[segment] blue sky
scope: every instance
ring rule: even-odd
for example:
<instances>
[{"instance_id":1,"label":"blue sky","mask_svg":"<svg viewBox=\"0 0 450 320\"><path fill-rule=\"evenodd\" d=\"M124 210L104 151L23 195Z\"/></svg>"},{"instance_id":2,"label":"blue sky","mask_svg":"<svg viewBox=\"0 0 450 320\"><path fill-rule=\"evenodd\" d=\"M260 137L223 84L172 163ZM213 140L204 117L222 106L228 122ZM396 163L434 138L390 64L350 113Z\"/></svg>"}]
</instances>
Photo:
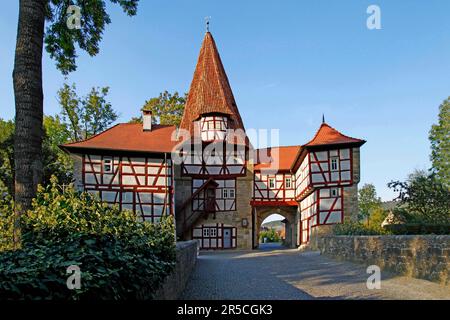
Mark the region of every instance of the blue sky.
<instances>
[{"instance_id":1,"label":"blue sky","mask_svg":"<svg viewBox=\"0 0 450 320\"><path fill-rule=\"evenodd\" d=\"M110 86L109 100L120 114L120 121L127 121L138 113L145 100L164 90L186 92L189 87L205 29L204 17L211 16L211 31L216 41L246 128L279 128L281 145L303 144L311 139L319 126L323 112L328 123L345 134L367 140L361 151L361 183L374 183L382 199L389 200L394 194L385 186L391 179L403 179L415 169L429 168L429 152L428 131L437 118L439 104L450 95L450 2L446 0L370 1L361 0L337 1L323 0L297 1L230 0L226 1L184 0L141 1L137 17L125 16L118 7L110 5L112 22L105 31L100 54L92 58L79 51L78 70L70 75L68 80L77 84L79 93L84 95L93 86ZM1 100L0 117L8 119L14 117L14 102L12 76L19 1L6 1L0 13L0 96ZM55 94L65 79L56 69L54 62L44 55L44 110L47 115L59 112ZM367 30L367 6L377 4L381 8L382 30Z\"/></svg>"}]
</instances>

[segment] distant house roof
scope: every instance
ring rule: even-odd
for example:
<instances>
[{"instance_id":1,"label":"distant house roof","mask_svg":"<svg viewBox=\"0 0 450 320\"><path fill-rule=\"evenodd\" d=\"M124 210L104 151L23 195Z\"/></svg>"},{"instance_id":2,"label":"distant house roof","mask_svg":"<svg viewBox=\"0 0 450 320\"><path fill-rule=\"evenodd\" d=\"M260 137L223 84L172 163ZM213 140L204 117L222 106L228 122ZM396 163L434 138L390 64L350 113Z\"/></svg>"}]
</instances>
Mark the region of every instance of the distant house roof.
<instances>
[{"instance_id":1,"label":"distant house roof","mask_svg":"<svg viewBox=\"0 0 450 320\"><path fill-rule=\"evenodd\" d=\"M153 125L151 131L144 131L142 124L121 123L116 125L105 131L83 141L65 144L60 147L64 149L73 152L80 149L113 150L118 151L155 152L153 153L170 153L179 141L172 141L172 133L176 130L176 126L157 125Z\"/></svg>"},{"instance_id":2,"label":"distant house roof","mask_svg":"<svg viewBox=\"0 0 450 320\"><path fill-rule=\"evenodd\" d=\"M317 146L322 145L345 144L359 144L361 145L365 143L365 141L360 139L354 138L344 135L335 129L324 122L320 127L311 141L304 145L306 147Z\"/></svg>"},{"instance_id":3,"label":"distant house roof","mask_svg":"<svg viewBox=\"0 0 450 320\"><path fill-rule=\"evenodd\" d=\"M194 122L203 114L208 114L221 113L229 116L231 120L229 124L229 129L245 129L235 101L229 81L224 68L214 40L211 33L207 32L202 45L187 99L185 109L179 128L194 132Z\"/></svg>"},{"instance_id":4,"label":"distant house roof","mask_svg":"<svg viewBox=\"0 0 450 320\"><path fill-rule=\"evenodd\" d=\"M284 146L280 147L265 148L256 150L256 156L254 169L257 170L269 169L272 166L277 166L278 170L290 170L290 169L298 154L302 146ZM278 157L278 164L276 157Z\"/></svg>"}]
</instances>

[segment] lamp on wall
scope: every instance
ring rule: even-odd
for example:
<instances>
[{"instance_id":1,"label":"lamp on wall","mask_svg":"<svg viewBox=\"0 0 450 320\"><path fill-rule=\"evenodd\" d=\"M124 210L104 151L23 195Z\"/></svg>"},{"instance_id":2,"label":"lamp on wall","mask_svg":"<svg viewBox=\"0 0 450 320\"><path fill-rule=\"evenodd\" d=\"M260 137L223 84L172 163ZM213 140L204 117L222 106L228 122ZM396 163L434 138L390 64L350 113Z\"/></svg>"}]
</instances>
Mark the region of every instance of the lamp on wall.
<instances>
[{"instance_id":1,"label":"lamp on wall","mask_svg":"<svg viewBox=\"0 0 450 320\"><path fill-rule=\"evenodd\" d=\"M247 218L243 218L242 221L242 227L246 228L247 226L248 228L248 219Z\"/></svg>"}]
</instances>

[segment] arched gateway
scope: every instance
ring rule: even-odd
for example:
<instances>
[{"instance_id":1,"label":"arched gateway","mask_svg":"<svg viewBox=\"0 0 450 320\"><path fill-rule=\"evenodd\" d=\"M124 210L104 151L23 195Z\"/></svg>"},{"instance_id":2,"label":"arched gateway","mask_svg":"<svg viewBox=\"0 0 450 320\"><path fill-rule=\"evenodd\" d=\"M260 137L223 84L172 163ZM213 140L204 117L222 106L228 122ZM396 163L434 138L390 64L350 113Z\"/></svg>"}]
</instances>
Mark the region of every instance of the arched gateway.
<instances>
[{"instance_id":1,"label":"arched gateway","mask_svg":"<svg viewBox=\"0 0 450 320\"><path fill-rule=\"evenodd\" d=\"M261 207L255 208L256 224L254 230L254 237L253 248L257 249L259 245L260 233L262 224L267 218L275 213L280 215L284 217L283 224L284 222L284 233L285 237L284 242L287 247L293 248L299 246L298 239L298 228L296 216L297 215L297 211L295 207Z\"/></svg>"},{"instance_id":2,"label":"arched gateway","mask_svg":"<svg viewBox=\"0 0 450 320\"><path fill-rule=\"evenodd\" d=\"M202 45L180 127L155 125L151 113L145 111L142 124L119 124L87 140L61 146L73 157L75 184L80 189L97 194L102 200L112 204L118 204L120 208L132 210L142 219L157 222L162 215L175 214L177 239L198 239L201 249L249 249L257 247L259 228L265 217L271 213L278 212L286 217L287 229L286 237L292 247L309 243L314 235L329 225L339 223L357 212L357 185L359 181L359 149L366 141L345 136L323 121L313 139L306 144L287 147L277 147L255 150L249 142L230 84L211 33L207 32ZM274 117L283 117L282 106L274 106ZM259 110L253 110L256 117Z\"/></svg>"}]
</instances>

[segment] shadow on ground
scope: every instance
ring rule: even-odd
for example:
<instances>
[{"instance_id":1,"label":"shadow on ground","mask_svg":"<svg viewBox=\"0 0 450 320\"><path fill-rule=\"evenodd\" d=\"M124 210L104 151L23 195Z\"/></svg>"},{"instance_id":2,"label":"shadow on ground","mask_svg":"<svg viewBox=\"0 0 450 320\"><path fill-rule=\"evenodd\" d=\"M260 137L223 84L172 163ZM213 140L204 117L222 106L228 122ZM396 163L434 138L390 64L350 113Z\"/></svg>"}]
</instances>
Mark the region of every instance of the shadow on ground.
<instances>
[{"instance_id":1,"label":"shadow on ground","mask_svg":"<svg viewBox=\"0 0 450 320\"><path fill-rule=\"evenodd\" d=\"M400 277L386 272L382 272L382 290L369 290L365 284L369 275L365 272L367 267L346 262L338 262L322 256L317 252L300 252L295 249L288 249L270 244L254 251L201 252L195 270L181 299L208 299L219 300L238 299L260 300L271 299L299 300L324 299L450 299L450 292L444 287L423 280Z\"/></svg>"}]
</instances>

